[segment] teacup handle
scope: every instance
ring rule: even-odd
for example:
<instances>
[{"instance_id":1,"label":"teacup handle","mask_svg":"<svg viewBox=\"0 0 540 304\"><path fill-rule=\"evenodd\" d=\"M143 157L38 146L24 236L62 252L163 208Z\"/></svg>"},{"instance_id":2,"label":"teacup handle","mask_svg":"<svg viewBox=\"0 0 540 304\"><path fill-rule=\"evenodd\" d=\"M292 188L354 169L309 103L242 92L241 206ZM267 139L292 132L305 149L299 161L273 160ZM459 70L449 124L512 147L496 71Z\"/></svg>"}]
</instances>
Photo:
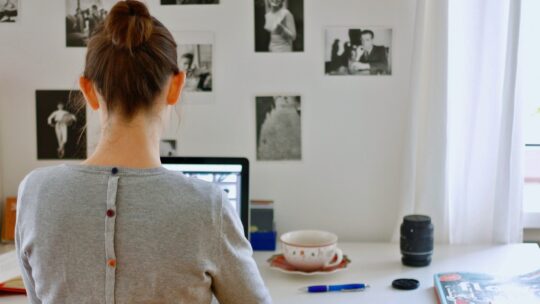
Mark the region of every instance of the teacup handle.
<instances>
[{"instance_id":1,"label":"teacup handle","mask_svg":"<svg viewBox=\"0 0 540 304\"><path fill-rule=\"evenodd\" d=\"M338 265L342 262L343 258L343 253L341 249L337 248L336 247L335 254L336 256L337 254L337 258L335 262L332 262L333 259L328 262L324 265L324 269L325 268L333 267Z\"/></svg>"}]
</instances>

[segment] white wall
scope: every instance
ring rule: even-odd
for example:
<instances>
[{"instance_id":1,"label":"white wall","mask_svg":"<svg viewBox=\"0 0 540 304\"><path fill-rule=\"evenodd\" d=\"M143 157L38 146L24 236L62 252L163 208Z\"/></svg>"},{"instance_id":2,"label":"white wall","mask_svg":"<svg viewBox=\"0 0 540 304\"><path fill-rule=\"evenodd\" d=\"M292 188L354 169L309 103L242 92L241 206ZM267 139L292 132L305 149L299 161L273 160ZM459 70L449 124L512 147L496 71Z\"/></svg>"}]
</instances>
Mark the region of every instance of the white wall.
<instances>
[{"instance_id":1,"label":"white wall","mask_svg":"<svg viewBox=\"0 0 540 304\"><path fill-rule=\"evenodd\" d=\"M319 228L334 231L344 240L389 240L395 226L402 164L403 138L406 114L409 110L408 91L414 19L415 0L305 0L305 53L273 54L254 52L253 0L221 0L221 5L200 7L160 6L158 0L147 1L153 14L172 30L209 30L215 33L215 65L214 85L216 101L209 105L185 105L182 109L182 122L178 136L181 155L247 156L252 164L251 198L275 199L278 231L304 228ZM77 76L81 74L85 49L65 48L65 1L22 0L21 17L16 25L0 24L0 124L1 138L0 165L4 195L14 195L23 176L33 168L59 163L48 161L36 161L35 89L76 89ZM393 27L393 76L324 77L324 26L349 26L372 25ZM258 162L255 158L255 95L283 92L302 94L302 112L303 160L298 162Z\"/></svg>"}]
</instances>

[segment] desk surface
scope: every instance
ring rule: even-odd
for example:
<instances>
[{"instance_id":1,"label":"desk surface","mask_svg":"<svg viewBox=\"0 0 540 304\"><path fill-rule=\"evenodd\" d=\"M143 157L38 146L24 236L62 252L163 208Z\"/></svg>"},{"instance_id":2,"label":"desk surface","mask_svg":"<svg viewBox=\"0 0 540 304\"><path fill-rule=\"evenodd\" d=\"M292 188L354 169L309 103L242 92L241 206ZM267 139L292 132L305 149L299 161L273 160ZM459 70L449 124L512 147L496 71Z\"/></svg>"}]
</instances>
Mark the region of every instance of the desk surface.
<instances>
[{"instance_id":1,"label":"desk surface","mask_svg":"<svg viewBox=\"0 0 540 304\"><path fill-rule=\"evenodd\" d=\"M417 304L430 303L436 303L433 287L433 274L440 272L460 271L479 272L485 272L497 275L514 275L526 273L540 268L540 248L534 244L523 244L492 246L462 246L436 245L432 264L428 267L418 268L405 267L400 263L399 244L377 243L341 243L340 246L352 261L347 270L329 275L315 276L306 276L285 274L269 268L266 260L275 252L255 252L254 257L260 269L261 274L272 295L274 302L278 304L292 303L296 304L309 303L382 303L413 303ZM364 282L372 285L369 290L361 292L314 294L306 294L298 291L299 288L309 285L322 284L351 283L352 282ZM401 277L410 277L418 279L421 284L419 289L412 291L401 291L393 290L390 286L392 280ZM27 303L24 296L0 297L0 303Z\"/></svg>"},{"instance_id":2,"label":"desk surface","mask_svg":"<svg viewBox=\"0 0 540 304\"><path fill-rule=\"evenodd\" d=\"M463 271L478 272L485 272L497 275L515 275L530 272L540 268L540 248L534 244L524 244L493 246L460 246L436 245L432 263L429 267L417 268L402 266L399 244L375 243L343 243L339 245L345 254L349 256L352 262L346 270L334 274L319 276L303 276L282 273L268 267L266 261L273 253L256 252L254 256L259 266L262 276L272 295L274 302L279 304L320 303L338 303L342 304L353 303L413 303L417 304L430 303L437 303L433 288L433 274L441 272ZM348 283L359 282L370 284L370 289L362 292L350 292L315 294L306 294L298 291L299 288L309 285ZM402 291L391 289L392 280L403 277L415 278L420 281L420 288L413 291Z\"/></svg>"}]
</instances>

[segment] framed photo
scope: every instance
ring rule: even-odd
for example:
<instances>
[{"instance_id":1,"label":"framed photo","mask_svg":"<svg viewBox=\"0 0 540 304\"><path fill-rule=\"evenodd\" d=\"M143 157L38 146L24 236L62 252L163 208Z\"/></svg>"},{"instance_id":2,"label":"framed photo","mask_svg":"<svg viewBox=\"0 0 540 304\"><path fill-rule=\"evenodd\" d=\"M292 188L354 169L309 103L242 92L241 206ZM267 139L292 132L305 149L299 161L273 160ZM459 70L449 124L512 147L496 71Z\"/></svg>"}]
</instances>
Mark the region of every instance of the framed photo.
<instances>
[{"instance_id":1,"label":"framed photo","mask_svg":"<svg viewBox=\"0 0 540 304\"><path fill-rule=\"evenodd\" d=\"M256 139L257 155L257 160L301 160L302 156L301 139L301 97L297 95L275 95L273 96L260 96L256 97L256 117L257 135Z\"/></svg>"},{"instance_id":2,"label":"framed photo","mask_svg":"<svg viewBox=\"0 0 540 304\"><path fill-rule=\"evenodd\" d=\"M117 1L118 0L66 0L66 47L86 47L88 43L89 38L99 23L104 20L108 12Z\"/></svg>"},{"instance_id":3,"label":"framed photo","mask_svg":"<svg viewBox=\"0 0 540 304\"><path fill-rule=\"evenodd\" d=\"M334 27L325 29L325 75L392 75L392 29L388 27L358 26L360 27Z\"/></svg>"},{"instance_id":4,"label":"framed photo","mask_svg":"<svg viewBox=\"0 0 540 304\"><path fill-rule=\"evenodd\" d=\"M219 4L220 0L160 0L162 6L163 5L200 5L215 4Z\"/></svg>"},{"instance_id":5,"label":"framed photo","mask_svg":"<svg viewBox=\"0 0 540 304\"><path fill-rule=\"evenodd\" d=\"M255 34L255 52L304 52L304 4L303 0L254 0L255 16L254 30Z\"/></svg>"},{"instance_id":6,"label":"framed photo","mask_svg":"<svg viewBox=\"0 0 540 304\"><path fill-rule=\"evenodd\" d=\"M213 33L209 32L172 32L178 46L178 62L180 70L186 72L186 79L183 90L182 98L185 102L192 103L211 103L214 99L214 74L213 70L214 62L214 40Z\"/></svg>"},{"instance_id":7,"label":"framed photo","mask_svg":"<svg viewBox=\"0 0 540 304\"><path fill-rule=\"evenodd\" d=\"M38 90L36 93L36 119L37 141L37 155L39 160L50 159L85 159L87 150L86 125L86 107L80 107L77 102L82 101L82 95L80 91L58 90Z\"/></svg>"},{"instance_id":8,"label":"framed photo","mask_svg":"<svg viewBox=\"0 0 540 304\"><path fill-rule=\"evenodd\" d=\"M13 23L17 22L19 14L20 1L18 0L0 0L0 23Z\"/></svg>"},{"instance_id":9,"label":"framed photo","mask_svg":"<svg viewBox=\"0 0 540 304\"><path fill-rule=\"evenodd\" d=\"M161 139L160 144L160 156L177 156L177 143L176 139Z\"/></svg>"}]
</instances>

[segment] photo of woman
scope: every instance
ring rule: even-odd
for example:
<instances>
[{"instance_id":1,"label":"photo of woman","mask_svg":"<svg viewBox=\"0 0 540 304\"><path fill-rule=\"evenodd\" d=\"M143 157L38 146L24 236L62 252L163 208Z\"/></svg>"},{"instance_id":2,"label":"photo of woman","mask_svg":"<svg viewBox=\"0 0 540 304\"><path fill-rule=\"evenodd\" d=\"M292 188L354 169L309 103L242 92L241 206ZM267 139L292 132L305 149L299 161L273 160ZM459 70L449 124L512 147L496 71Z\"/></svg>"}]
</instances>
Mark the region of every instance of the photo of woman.
<instances>
[{"instance_id":1,"label":"photo of woman","mask_svg":"<svg viewBox=\"0 0 540 304\"><path fill-rule=\"evenodd\" d=\"M257 52L292 52L303 51L303 0L296 1L288 0L255 0L255 48Z\"/></svg>"},{"instance_id":2,"label":"photo of woman","mask_svg":"<svg viewBox=\"0 0 540 304\"><path fill-rule=\"evenodd\" d=\"M267 12L265 15L265 28L270 34L269 52L293 52L293 42L296 38L296 30L294 22L294 17L290 12L290 11L283 7L283 0L267 0L267 5L268 3Z\"/></svg>"}]
</instances>

